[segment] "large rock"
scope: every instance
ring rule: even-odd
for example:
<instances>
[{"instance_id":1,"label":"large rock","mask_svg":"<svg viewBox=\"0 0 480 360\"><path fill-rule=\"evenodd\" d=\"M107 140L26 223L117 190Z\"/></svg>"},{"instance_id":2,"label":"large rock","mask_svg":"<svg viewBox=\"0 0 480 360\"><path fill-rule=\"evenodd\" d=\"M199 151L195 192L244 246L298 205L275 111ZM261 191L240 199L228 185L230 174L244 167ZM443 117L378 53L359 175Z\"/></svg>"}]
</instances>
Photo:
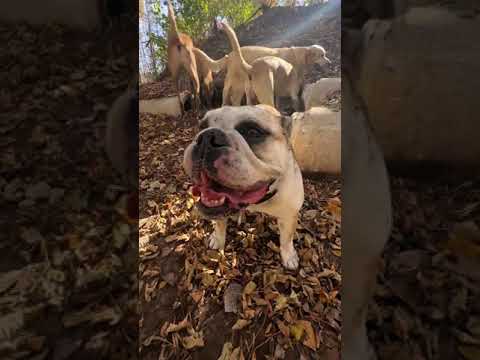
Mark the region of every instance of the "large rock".
<instances>
[{"instance_id":1,"label":"large rock","mask_svg":"<svg viewBox=\"0 0 480 360\"><path fill-rule=\"evenodd\" d=\"M180 103L177 96L172 97L168 97L156 99L140 100L139 109L141 113L147 113L160 115L175 116L181 116L181 110Z\"/></svg>"},{"instance_id":2,"label":"large rock","mask_svg":"<svg viewBox=\"0 0 480 360\"><path fill-rule=\"evenodd\" d=\"M314 107L319 107L325 104L329 97L341 91L341 78L336 77L334 78L322 78L314 83L308 84L304 87L302 96L305 108L306 111Z\"/></svg>"},{"instance_id":3,"label":"large rock","mask_svg":"<svg viewBox=\"0 0 480 360\"><path fill-rule=\"evenodd\" d=\"M295 156L303 173L308 174L329 174L338 175L341 171L341 112L336 112L323 107L315 107L303 113L295 113L292 115L293 123L291 140Z\"/></svg>"},{"instance_id":4,"label":"large rock","mask_svg":"<svg viewBox=\"0 0 480 360\"><path fill-rule=\"evenodd\" d=\"M371 123L387 160L397 163L436 164L466 168L480 168L480 142L477 137L480 132L480 109L478 101L478 90L480 86L480 43L478 39L480 24L478 19L466 19L445 10L430 8L411 8L406 15L391 21L371 20L364 25L362 43L356 57L355 72L358 76L356 85L366 103Z\"/></svg>"}]
</instances>

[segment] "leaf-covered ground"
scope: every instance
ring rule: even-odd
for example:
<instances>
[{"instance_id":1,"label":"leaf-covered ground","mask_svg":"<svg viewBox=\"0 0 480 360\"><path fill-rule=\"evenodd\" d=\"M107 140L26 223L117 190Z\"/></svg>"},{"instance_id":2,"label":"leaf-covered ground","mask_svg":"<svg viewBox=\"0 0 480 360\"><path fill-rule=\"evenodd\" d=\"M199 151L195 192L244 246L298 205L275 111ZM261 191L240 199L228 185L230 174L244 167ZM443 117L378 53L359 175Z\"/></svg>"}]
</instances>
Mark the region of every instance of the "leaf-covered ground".
<instances>
[{"instance_id":1,"label":"leaf-covered ground","mask_svg":"<svg viewBox=\"0 0 480 360\"><path fill-rule=\"evenodd\" d=\"M385 360L430 359L440 360L461 359L471 360L480 359L480 180L417 180L394 178L392 183L395 224L392 236L385 252L385 265L380 277L380 284L370 314L370 335L379 350L380 358Z\"/></svg>"},{"instance_id":2,"label":"leaf-covered ground","mask_svg":"<svg viewBox=\"0 0 480 360\"><path fill-rule=\"evenodd\" d=\"M295 243L301 259L300 272L285 271L281 265L278 246L278 232L272 219L254 214L247 214L240 225L230 221L226 248L224 254L207 248L205 242L212 230L211 223L196 216L193 198L189 191L191 185L182 168L183 151L197 131L197 119L189 114L182 119L155 116L141 114L140 179L140 253L141 353L143 359L219 359L223 351L223 359L265 359L274 357L280 359L338 359L340 316L339 290L340 286L340 182L333 179L314 181L305 180L306 198Z\"/></svg>"},{"instance_id":3,"label":"leaf-covered ground","mask_svg":"<svg viewBox=\"0 0 480 360\"><path fill-rule=\"evenodd\" d=\"M109 34L82 34L57 26L0 25L0 40L3 45L0 54L2 69L0 76L0 132L3 136L0 145L0 240L0 359L79 359L94 358L135 359L137 347L137 277L137 240L136 225L128 225L114 207L117 201L125 192L125 188L108 163L104 154L105 115L113 100L126 89L132 70L127 56L130 50L135 51L137 38L126 31L117 34L124 42L110 41L118 29L112 28Z\"/></svg>"}]
</instances>

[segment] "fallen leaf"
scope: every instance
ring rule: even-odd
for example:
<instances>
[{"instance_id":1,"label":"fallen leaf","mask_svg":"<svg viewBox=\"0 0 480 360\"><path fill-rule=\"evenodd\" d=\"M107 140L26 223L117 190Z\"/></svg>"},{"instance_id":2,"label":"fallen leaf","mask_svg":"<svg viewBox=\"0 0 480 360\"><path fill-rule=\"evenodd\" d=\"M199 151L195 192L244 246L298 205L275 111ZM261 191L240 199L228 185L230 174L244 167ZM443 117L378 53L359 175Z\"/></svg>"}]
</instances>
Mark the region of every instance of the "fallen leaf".
<instances>
[{"instance_id":1,"label":"fallen leaf","mask_svg":"<svg viewBox=\"0 0 480 360\"><path fill-rule=\"evenodd\" d=\"M304 212L304 218L307 220L311 220L318 216L319 211L315 209L311 209L313 210L308 210Z\"/></svg>"},{"instance_id":2,"label":"fallen leaf","mask_svg":"<svg viewBox=\"0 0 480 360\"><path fill-rule=\"evenodd\" d=\"M123 248L129 239L130 233L130 228L128 224L124 223L118 223L116 224L115 224L112 231L113 239L113 246L117 249L119 250Z\"/></svg>"},{"instance_id":3,"label":"fallen leaf","mask_svg":"<svg viewBox=\"0 0 480 360\"><path fill-rule=\"evenodd\" d=\"M244 296L245 295L249 295L253 293L256 290L257 286L255 282L251 281L245 286L245 287L243 291Z\"/></svg>"},{"instance_id":4,"label":"fallen leaf","mask_svg":"<svg viewBox=\"0 0 480 360\"><path fill-rule=\"evenodd\" d=\"M332 215L335 221L341 222L341 209L340 202L338 198L334 198L329 201L327 205L327 209Z\"/></svg>"},{"instance_id":5,"label":"fallen leaf","mask_svg":"<svg viewBox=\"0 0 480 360\"><path fill-rule=\"evenodd\" d=\"M280 359L280 360L285 358L285 351L281 345L277 343L275 347L274 355L274 359Z\"/></svg>"},{"instance_id":6,"label":"fallen leaf","mask_svg":"<svg viewBox=\"0 0 480 360\"><path fill-rule=\"evenodd\" d=\"M476 360L480 359L480 346L474 346L465 345L457 347L460 353L461 353L466 360Z\"/></svg>"},{"instance_id":7,"label":"fallen leaf","mask_svg":"<svg viewBox=\"0 0 480 360\"><path fill-rule=\"evenodd\" d=\"M249 325L251 322L250 320L242 319L238 319L234 325L232 326L232 330L240 330Z\"/></svg>"},{"instance_id":8,"label":"fallen leaf","mask_svg":"<svg viewBox=\"0 0 480 360\"><path fill-rule=\"evenodd\" d=\"M190 295L191 295L192 299L197 303L200 302L203 297L204 293L204 290L194 290L196 291L192 291Z\"/></svg>"},{"instance_id":9,"label":"fallen leaf","mask_svg":"<svg viewBox=\"0 0 480 360\"><path fill-rule=\"evenodd\" d=\"M289 326L290 333L294 339L298 342L300 341L304 333L305 329L298 322Z\"/></svg>"},{"instance_id":10,"label":"fallen leaf","mask_svg":"<svg viewBox=\"0 0 480 360\"><path fill-rule=\"evenodd\" d=\"M174 234L170 235L165 238L165 242L168 243L175 241L183 240L183 241L188 239L189 237L189 235L187 234Z\"/></svg>"},{"instance_id":11,"label":"fallen leaf","mask_svg":"<svg viewBox=\"0 0 480 360\"><path fill-rule=\"evenodd\" d=\"M340 257L342 256L341 250L339 249L332 249L332 252L335 256Z\"/></svg>"},{"instance_id":12,"label":"fallen leaf","mask_svg":"<svg viewBox=\"0 0 480 360\"><path fill-rule=\"evenodd\" d=\"M204 342L202 334L198 333L194 333L193 335L188 336L181 339L183 347L186 349L190 349L198 347L202 347L204 346Z\"/></svg>"},{"instance_id":13,"label":"fallen leaf","mask_svg":"<svg viewBox=\"0 0 480 360\"><path fill-rule=\"evenodd\" d=\"M281 295L276 298L276 302L275 306L274 311L279 311L287 307L288 299L283 295Z\"/></svg>"},{"instance_id":14,"label":"fallen leaf","mask_svg":"<svg viewBox=\"0 0 480 360\"><path fill-rule=\"evenodd\" d=\"M276 324L280 331L285 337L289 337L290 335L290 331L289 327L282 321L278 320L277 319Z\"/></svg>"},{"instance_id":15,"label":"fallen leaf","mask_svg":"<svg viewBox=\"0 0 480 360\"><path fill-rule=\"evenodd\" d=\"M24 326L24 316L23 312L17 311L18 312L10 313L1 317L0 318L0 340L10 340L12 336Z\"/></svg>"},{"instance_id":16,"label":"fallen leaf","mask_svg":"<svg viewBox=\"0 0 480 360\"><path fill-rule=\"evenodd\" d=\"M317 343L314 330L312 324L308 321L304 320L301 320L297 321L297 324L302 327L306 335L305 339L303 340L303 344L309 348L313 350L317 350Z\"/></svg>"},{"instance_id":17,"label":"fallen leaf","mask_svg":"<svg viewBox=\"0 0 480 360\"><path fill-rule=\"evenodd\" d=\"M446 246L453 253L458 256L461 256L469 258L475 258L480 259L480 230L477 225L473 222L463 222L455 225Z\"/></svg>"},{"instance_id":18,"label":"fallen leaf","mask_svg":"<svg viewBox=\"0 0 480 360\"><path fill-rule=\"evenodd\" d=\"M217 360L230 360L231 355L233 348L233 346L231 342L225 342L223 346L221 355L220 356Z\"/></svg>"},{"instance_id":19,"label":"fallen leaf","mask_svg":"<svg viewBox=\"0 0 480 360\"><path fill-rule=\"evenodd\" d=\"M215 286L216 281L215 277L209 273L205 272L203 273L202 274L202 284L206 287L212 287L214 284Z\"/></svg>"},{"instance_id":20,"label":"fallen leaf","mask_svg":"<svg viewBox=\"0 0 480 360\"><path fill-rule=\"evenodd\" d=\"M222 352L218 360L239 360L243 359L243 355L242 355L240 347L233 349L233 345L229 342L226 342L223 347Z\"/></svg>"},{"instance_id":21,"label":"fallen leaf","mask_svg":"<svg viewBox=\"0 0 480 360\"><path fill-rule=\"evenodd\" d=\"M190 322L186 318L177 324L173 323L170 323L165 331L165 335L170 334L168 333L178 332L190 326Z\"/></svg>"},{"instance_id":22,"label":"fallen leaf","mask_svg":"<svg viewBox=\"0 0 480 360\"><path fill-rule=\"evenodd\" d=\"M280 249L279 248L276 244L271 241L267 243L267 247L268 247L273 251L276 253L280 253Z\"/></svg>"}]
</instances>

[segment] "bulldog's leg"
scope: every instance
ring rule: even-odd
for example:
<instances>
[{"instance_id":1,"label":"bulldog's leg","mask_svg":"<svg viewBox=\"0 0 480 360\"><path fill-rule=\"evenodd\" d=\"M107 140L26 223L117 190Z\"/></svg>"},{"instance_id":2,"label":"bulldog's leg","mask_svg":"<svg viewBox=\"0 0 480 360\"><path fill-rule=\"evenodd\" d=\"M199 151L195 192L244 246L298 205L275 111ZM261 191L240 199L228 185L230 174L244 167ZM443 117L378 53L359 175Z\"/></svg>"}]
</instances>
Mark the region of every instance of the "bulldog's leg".
<instances>
[{"instance_id":1,"label":"bulldog's leg","mask_svg":"<svg viewBox=\"0 0 480 360\"><path fill-rule=\"evenodd\" d=\"M356 265L351 265L344 263L350 269L345 269L348 275L344 273L342 283L342 310L343 314L342 327L342 360L376 360L376 354L368 339L366 325L368 304L374 294L378 269L379 259L376 259L368 264Z\"/></svg>"},{"instance_id":2,"label":"bulldog's leg","mask_svg":"<svg viewBox=\"0 0 480 360\"><path fill-rule=\"evenodd\" d=\"M227 218L224 219L214 220L214 231L211 235L209 239L209 244L208 244L211 249L214 249L223 250L225 246L226 233L227 225Z\"/></svg>"},{"instance_id":3,"label":"bulldog's leg","mask_svg":"<svg viewBox=\"0 0 480 360\"><path fill-rule=\"evenodd\" d=\"M296 231L297 225L297 220L298 214L295 214L295 216L278 218L278 225L280 237L280 253L284 267L288 269L293 270L297 269L299 264L299 259L296 251L294 247L293 240Z\"/></svg>"}]
</instances>

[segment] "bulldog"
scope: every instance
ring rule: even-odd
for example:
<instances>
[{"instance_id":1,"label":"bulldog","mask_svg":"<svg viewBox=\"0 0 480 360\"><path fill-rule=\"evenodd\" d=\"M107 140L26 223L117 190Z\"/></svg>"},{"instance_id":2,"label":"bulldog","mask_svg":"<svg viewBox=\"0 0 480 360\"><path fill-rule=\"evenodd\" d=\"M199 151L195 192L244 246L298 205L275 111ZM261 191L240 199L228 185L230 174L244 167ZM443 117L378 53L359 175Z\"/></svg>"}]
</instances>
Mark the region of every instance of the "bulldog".
<instances>
[{"instance_id":1,"label":"bulldog","mask_svg":"<svg viewBox=\"0 0 480 360\"><path fill-rule=\"evenodd\" d=\"M265 105L234 107L227 106L207 112L200 122L200 131L184 153L184 169L193 182L192 193L200 199L195 205L203 217L214 221L214 231L208 241L209 248L222 250L225 246L227 223L228 217L245 210L264 213L277 218L280 238L280 251L282 262L285 268L293 270L298 268L299 260L293 242L293 238L296 231L299 211L304 201L304 192L302 174L293 154L290 139L292 125L291 118L282 115L272 107Z\"/></svg>"},{"instance_id":2,"label":"bulldog","mask_svg":"<svg viewBox=\"0 0 480 360\"><path fill-rule=\"evenodd\" d=\"M368 339L366 326L368 306L375 292L377 274L381 263L382 252L391 232L393 219L389 177L381 148L377 141L369 120L369 114L363 100L353 85L352 77L345 67L342 71L342 149L341 157L342 177L342 288L341 292L342 306L342 360L376 360L377 356L374 348Z\"/></svg>"}]
</instances>

